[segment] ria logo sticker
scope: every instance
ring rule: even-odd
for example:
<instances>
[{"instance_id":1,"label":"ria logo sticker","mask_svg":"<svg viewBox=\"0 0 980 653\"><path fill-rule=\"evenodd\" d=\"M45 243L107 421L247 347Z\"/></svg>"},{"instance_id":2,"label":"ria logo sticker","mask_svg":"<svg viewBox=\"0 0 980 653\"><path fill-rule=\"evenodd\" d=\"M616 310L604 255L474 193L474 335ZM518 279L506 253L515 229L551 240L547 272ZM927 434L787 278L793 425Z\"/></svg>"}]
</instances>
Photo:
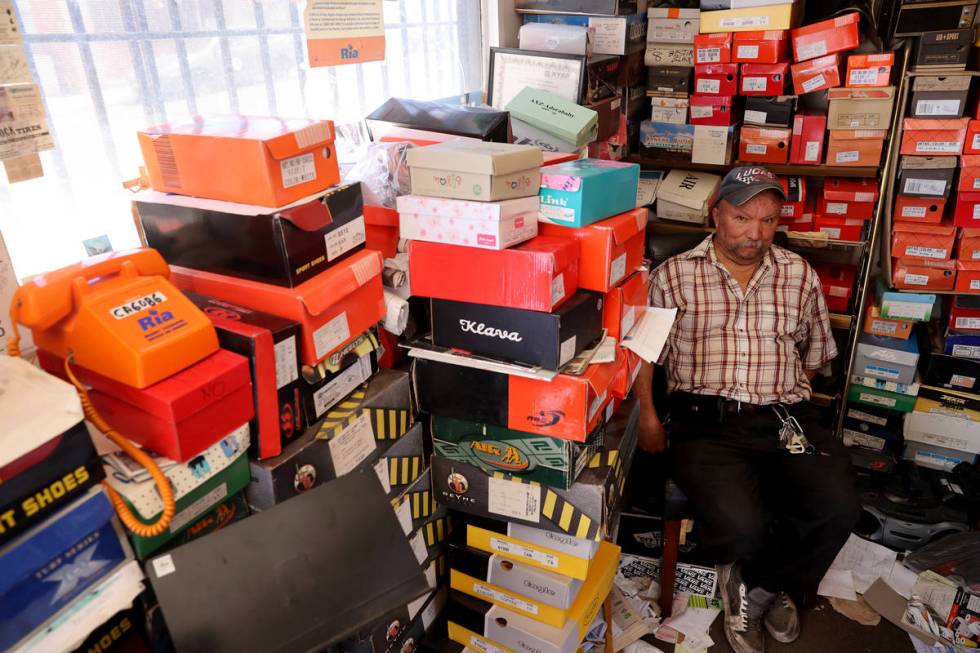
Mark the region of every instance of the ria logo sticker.
<instances>
[{"instance_id":1,"label":"ria logo sticker","mask_svg":"<svg viewBox=\"0 0 980 653\"><path fill-rule=\"evenodd\" d=\"M527 421L531 422L534 426L541 427L548 427L558 424L565 415L564 411L553 410L548 411L539 411L537 415L532 415L527 417Z\"/></svg>"}]
</instances>

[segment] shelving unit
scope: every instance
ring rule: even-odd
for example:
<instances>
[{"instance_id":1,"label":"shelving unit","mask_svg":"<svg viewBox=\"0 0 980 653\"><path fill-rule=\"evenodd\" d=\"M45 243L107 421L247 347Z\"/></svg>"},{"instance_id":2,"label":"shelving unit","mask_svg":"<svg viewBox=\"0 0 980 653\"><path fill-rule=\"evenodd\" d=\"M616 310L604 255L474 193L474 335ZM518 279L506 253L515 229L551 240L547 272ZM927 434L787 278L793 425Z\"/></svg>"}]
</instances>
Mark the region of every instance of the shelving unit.
<instances>
[{"instance_id":1,"label":"shelving unit","mask_svg":"<svg viewBox=\"0 0 980 653\"><path fill-rule=\"evenodd\" d=\"M644 169L682 168L723 174L733 167L742 166L763 165L777 175L798 176L819 176L865 178L872 178L879 176L879 168L873 167L854 167L819 165L759 164L752 162L736 161L731 165L699 164L666 157L654 157L642 155L633 155L628 158L629 162L637 163Z\"/></svg>"}]
</instances>

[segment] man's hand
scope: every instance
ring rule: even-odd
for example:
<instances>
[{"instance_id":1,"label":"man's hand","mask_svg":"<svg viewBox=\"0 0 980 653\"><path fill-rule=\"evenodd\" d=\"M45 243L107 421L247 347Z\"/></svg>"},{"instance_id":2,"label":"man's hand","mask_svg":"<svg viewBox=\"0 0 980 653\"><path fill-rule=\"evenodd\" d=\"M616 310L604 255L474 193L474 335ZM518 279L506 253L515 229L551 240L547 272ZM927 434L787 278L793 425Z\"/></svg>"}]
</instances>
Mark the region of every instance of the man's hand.
<instances>
[{"instance_id":1,"label":"man's hand","mask_svg":"<svg viewBox=\"0 0 980 653\"><path fill-rule=\"evenodd\" d=\"M641 404L639 425L638 442L639 448L650 453L658 453L664 451L667 446L667 439L664 427L655 410L652 405L646 406Z\"/></svg>"}]
</instances>

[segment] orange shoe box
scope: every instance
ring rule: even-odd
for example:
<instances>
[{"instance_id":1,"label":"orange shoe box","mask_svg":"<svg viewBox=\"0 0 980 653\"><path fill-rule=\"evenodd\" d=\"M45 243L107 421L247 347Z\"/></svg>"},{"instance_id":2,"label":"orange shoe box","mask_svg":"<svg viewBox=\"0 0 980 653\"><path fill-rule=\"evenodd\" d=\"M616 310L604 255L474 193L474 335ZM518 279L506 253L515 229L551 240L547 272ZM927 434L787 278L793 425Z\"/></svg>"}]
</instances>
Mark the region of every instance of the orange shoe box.
<instances>
[{"instance_id":1,"label":"orange shoe box","mask_svg":"<svg viewBox=\"0 0 980 653\"><path fill-rule=\"evenodd\" d=\"M732 61L740 63L759 63L772 64L789 61L789 30L770 30L768 31L755 31L737 32L733 35L732 48Z\"/></svg>"},{"instance_id":2,"label":"orange shoe box","mask_svg":"<svg viewBox=\"0 0 980 653\"><path fill-rule=\"evenodd\" d=\"M970 120L967 127L967 132L963 150L963 155L971 155L980 154L980 120Z\"/></svg>"},{"instance_id":3,"label":"orange shoe box","mask_svg":"<svg viewBox=\"0 0 980 653\"><path fill-rule=\"evenodd\" d=\"M643 259L648 212L647 208L639 208L581 228L569 227L539 222L539 235L576 239L580 247L578 271L578 288L606 293L640 267Z\"/></svg>"},{"instance_id":4,"label":"orange shoe box","mask_svg":"<svg viewBox=\"0 0 980 653\"><path fill-rule=\"evenodd\" d=\"M905 118L903 122L903 133L900 154L940 155L959 155L962 151L970 118L944 119Z\"/></svg>"},{"instance_id":5,"label":"orange shoe box","mask_svg":"<svg viewBox=\"0 0 980 653\"><path fill-rule=\"evenodd\" d=\"M378 251L364 250L292 289L211 273L171 266L172 281L180 288L294 320L302 326L301 358L304 365L314 366L335 351L350 343L386 315L381 278L382 256Z\"/></svg>"},{"instance_id":6,"label":"orange shoe box","mask_svg":"<svg viewBox=\"0 0 980 653\"><path fill-rule=\"evenodd\" d=\"M888 87L890 79L892 67L894 63L895 55L893 51L876 54L856 54L848 56L845 86L850 87Z\"/></svg>"},{"instance_id":7,"label":"orange shoe box","mask_svg":"<svg viewBox=\"0 0 980 653\"><path fill-rule=\"evenodd\" d=\"M881 154L887 132L883 130L831 130L828 141L826 163L832 166L857 167L867 166L876 167L881 164Z\"/></svg>"},{"instance_id":8,"label":"orange shoe box","mask_svg":"<svg viewBox=\"0 0 980 653\"><path fill-rule=\"evenodd\" d=\"M895 198L893 217L894 222L913 222L935 224L942 222L945 210L946 200L941 198L916 197L900 195Z\"/></svg>"},{"instance_id":9,"label":"orange shoe box","mask_svg":"<svg viewBox=\"0 0 980 653\"><path fill-rule=\"evenodd\" d=\"M738 94L739 84L738 85L739 66L734 63L720 63L718 64L706 64L694 66L694 72L695 94L712 95L730 97Z\"/></svg>"},{"instance_id":10,"label":"orange shoe box","mask_svg":"<svg viewBox=\"0 0 980 653\"><path fill-rule=\"evenodd\" d=\"M907 339L911 334L915 321L881 317L877 308L872 301L869 301L865 315L864 332L874 335Z\"/></svg>"},{"instance_id":11,"label":"orange shoe box","mask_svg":"<svg viewBox=\"0 0 980 653\"><path fill-rule=\"evenodd\" d=\"M933 260L949 260L952 256L953 247L955 242L956 228L948 224L895 223L893 227L891 246L891 256L901 258L909 258Z\"/></svg>"},{"instance_id":12,"label":"orange shoe box","mask_svg":"<svg viewBox=\"0 0 980 653\"><path fill-rule=\"evenodd\" d=\"M825 194L817 199L816 211L818 215L837 216L853 219L869 220L873 215L875 204L874 202L859 202L835 200L828 200Z\"/></svg>"},{"instance_id":13,"label":"orange shoe box","mask_svg":"<svg viewBox=\"0 0 980 653\"><path fill-rule=\"evenodd\" d=\"M771 64L742 64L740 73L741 77L739 88L739 93L744 96L783 96L787 88L789 64L784 62Z\"/></svg>"},{"instance_id":14,"label":"orange shoe box","mask_svg":"<svg viewBox=\"0 0 980 653\"><path fill-rule=\"evenodd\" d=\"M833 54L800 63L792 64L790 68L795 94L800 95L830 88L841 86L842 80L840 55Z\"/></svg>"},{"instance_id":15,"label":"orange shoe box","mask_svg":"<svg viewBox=\"0 0 980 653\"><path fill-rule=\"evenodd\" d=\"M834 177L829 177L824 180L823 196L826 200L843 202L872 203L877 201L879 189L878 181L874 179Z\"/></svg>"},{"instance_id":16,"label":"orange shoe box","mask_svg":"<svg viewBox=\"0 0 980 653\"><path fill-rule=\"evenodd\" d=\"M642 312L648 304L649 284L649 274L647 270L642 269L635 272L624 280L620 285L611 289L605 294L603 308L603 326L607 331L608 335L620 341L627 335L641 316Z\"/></svg>"},{"instance_id":17,"label":"orange shoe box","mask_svg":"<svg viewBox=\"0 0 980 653\"><path fill-rule=\"evenodd\" d=\"M807 25L791 30L791 42L794 61L800 62L810 60L830 54L855 49L859 43L859 23L860 13L852 12L835 18Z\"/></svg>"},{"instance_id":18,"label":"orange shoe box","mask_svg":"<svg viewBox=\"0 0 980 653\"><path fill-rule=\"evenodd\" d=\"M715 63L724 64L731 63L732 33L714 33L712 34L699 34L694 37L694 64L708 64Z\"/></svg>"},{"instance_id":19,"label":"orange shoe box","mask_svg":"<svg viewBox=\"0 0 980 653\"><path fill-rule=\"evenodd\" d=\"M973 261L980 260L980 228L964 228L959 230L957 245L956 258L965 261Z\"/></svg>"},{"instance_id":20,"label":"orange shoe box","mask_svg":"<svg viewBox=\"0 0 980 653\"><path fill-rule=\"evenodd\" d=\"M791 129L758 127L746 125L741 128L739 148L739 160L747 162L770 163L787 163L792 133Z\"/></svg>"},{"instance_id":21,"label":"orange shoe box","mask_svg":"<svg viewBox=\"0 0 980 653\"><path fill-rule=\"evenodd\" d=\"M959 180L957 186L957 190L966 192L975 191L980 191L980 155L967 155L959 157Z\"/></svg>"},{"instance_id":22,"label":"orange shoe box","mask_svg":"<svg viewBox=\"0 0 980 653\"><path fill-rule=\"evenodd\" d=\"M779 230L783 231L806 232L810 232L814 231L814 216L811 212L810 214L805 214L797 218L788 218L780 217Z\"/></svg>"},{"instance_id":23,"label":"orange shoe box","mask_svg":"<svg viewBox=\"0 0 980 653\"><path fill-rule=\"evenodd\" d=\"M956 276L956 281L954 289L958 292L980 293L980 261L966 261L960 260L955 262L957 271Z\"/></svg>"},{"instance_id":24,"label":"orange shoe box","mask_svg":"<svg viewBox=\"0 0 980 653\"><path fill-rule=\"evenodd\" d=\"M790 158L790 163L804 165L819 165L823 159L824 142L826 134L827 118L826 114L801 111L794 116Z\"/></svg>"},{"instance_id":25,"label":"orange shoe box","mask_svg":"<svg viewBox=\"0 0 980 653\"><path fill-rule=\"evenodd\" d=\"M156 191L270 207L280 207L326 189L341 182L334 144L334 124L323 120L236 116L204 117L197 116L187 122L155 126L137 133L152 188Z\"/></svg>"},{"instance_id":26,"label":"orange shoe box","mask_svg":"<svg viewBox=\"0 0 980 653\"><path fill-rule=\"evenodd\" d=\"M619 348L619 353L623 354L624 360L619 373L612 383L611 392L614 398L614 404L619 401L627 399L630 391L637 377L641 367L642 359L632 351L624 348ZM615 407L607 409L610 415L615 409Z\"/></svg>"},{"instance_id":27,"label":"orange shoe box","mask_svg":"<svg viewBox=\"0 0 980 653\"><path fill-rule=\"evenodd\" d=\"M399 216L396 209L370 205L364 205L363 209L364 215L366 242L366 248L380 251L385 258L392 258L396 256L399 239Z\"/></svg>"},{"instance_id":28,"label":"orange shoe box","mask_svg":"<svg viewBox=\"0 0 980 653\"><path fill-rule=\"evenodd\" d=\"M957 262L952 260L944 261L905 259L893 259L893 284L895 288L908 290L929 291L939 291L952 290L956 281L957 273Z\"/></svg>"},{"instance_id":29,"label":"orange shoe box","mask_svg":"<svg viewBox=\"0 0 980 653\"><path fill-rule=\"evenodd\" d=\"M958 227L969 228L980 227L980 192L958 192L955 196L954 225Z\"/></svg>"},{"instance_id":30,"label":"orange shoe box","mask_svg":"<svg viewBox=\"0 0 980 653\"><path fill-rule=\"evenodd\" d=\"M835 240L854 241L858 241L862 240L864 226L867 221L859 219L849 219L836 216L829 216L815 215L813 221L813 231L824 233L831 239Z\"/></svg>"}]
</instances>

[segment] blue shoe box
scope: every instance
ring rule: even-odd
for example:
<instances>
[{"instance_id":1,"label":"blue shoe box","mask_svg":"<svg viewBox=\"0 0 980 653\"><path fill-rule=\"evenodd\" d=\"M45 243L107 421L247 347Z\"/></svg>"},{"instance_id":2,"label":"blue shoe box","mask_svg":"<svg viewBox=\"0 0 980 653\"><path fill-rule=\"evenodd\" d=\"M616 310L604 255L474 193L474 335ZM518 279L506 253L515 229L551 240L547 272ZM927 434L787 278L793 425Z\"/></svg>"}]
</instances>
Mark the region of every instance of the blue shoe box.
<instances>
[{"instance_id":1,"label":"blue shoe box","mask_svg":"<svg viewBox=\"0 0 980 653\"><path fill-rule=\"evenodd\" d=\"M582 159L541 168L540 220L563 226L583 227L635 208L637 190L639 181L639 166L635 164L595 159Z\"/></svg>"}]
</instances>

